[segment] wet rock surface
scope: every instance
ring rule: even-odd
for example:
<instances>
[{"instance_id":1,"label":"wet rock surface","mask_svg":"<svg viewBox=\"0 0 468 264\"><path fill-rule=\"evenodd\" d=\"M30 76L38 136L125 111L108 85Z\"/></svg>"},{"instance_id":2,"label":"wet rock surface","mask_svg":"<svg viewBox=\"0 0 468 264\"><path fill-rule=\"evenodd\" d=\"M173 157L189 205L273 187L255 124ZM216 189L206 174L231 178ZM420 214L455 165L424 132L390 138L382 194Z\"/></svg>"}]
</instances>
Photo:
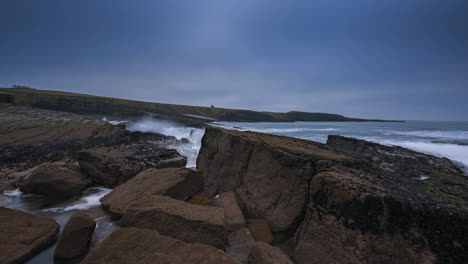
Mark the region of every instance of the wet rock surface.
<instances>
[{"instance_id":1,"label":"wet rock surface","mask_svg":"<svg viewBox=\"0 0 468 264\"><path fill-rule=\"evenodd\" d=\"M77 212L71 216L64 228L61 234L56 248L54 252L54 257L58 259L72 259L77 258L84 255L89 247L91 239L93 235L96 225L95 220L88 215L81 212Z\"/></svg>"},{"instance_id":2,"label":"wet rock surface","mask_svg":"<svg viewBox=\"0 0 468 264\"><path fill-rule=\"evenodd\" d=\"M59 231L59 225L55 220L18 211L2 207L0 207L0 263L23 263L30 258L54 242Z\"/></svg>"},{"instance_id":3,"label":"wet rock surface","mask_svg":"<svg viewBox=\"0 0 468 264\"><path fill-rule=\"evenodd\" d=\"M165 169L149 169L140 173L135 177L114 189L113 191L101 199L101 204L110 211L117 214L122 214L125 209L134 201L140 198L146 194L155 195L161 194L180 200L185 200L201 191L203 187L203 180L201 176L201 173L187 168L167 168Z\"/></svg>"},{"instance_id":4,"label":"wet rock surface","mask_svg":"<svg viewBox=\"0 0 468 264\"><path fill-rule=\"evenodd\" d=\"M152 168L185 167L187 161L186 157L179 155L176 150L172 150L161 148L156 145L151 145L149 142L144 144L133 144L114 147L107 147L95 148L82 151L79 155L79 163L82 170L96 183L109 187L114 187L126 182L145 169Z\"/></svg>"},{"instance_id":5,"label":"wet rock surface","mask_svg":"<svg viewBox=\"0 0 468 264\"><path fill-rule=\"evenodd\" d=\"M365 141L335 136L330 136L327 144L323 144L297 139L251 132L230 131L220 128L207 127L197 162L197 168L202 171L205 179L205 191L211 195L224 192L234 191L246 216L265 219L270 225L274 234L275 241L279 243L294 237L295 245L295 258L298 263L462 263L467 262L468 228L463 223L468 221L468 179L457 166L449 160L419 153L401 148L385 146Z\"/></svg>"},{"instance_id":6,"label":"wet rock surface","mask_svg":"<svg viewBox=\"0 0 468 264\"><path fill-rule=\"evenodd\" d=\"M115 232L99 246L91 252L88 256L82 263L85 264L102 264L111 263L115 264L126 263L145 264L162 263L185 264L197 263L216 264L221 263L232 264L239 263L224 252L211 246L199 244L188 244L176 239L161 235L157 232L153 230L146 230L134 228L124 228Z\"/></svg>"},{"instance_id":7,"label":"wet rock surface","mask_svg":"<svg viewBox=\"0 0 468 264\"><path fill-rule=\"evenodd\" d=\"M195 205L168 197L157 195L145 195L131 204L130 204L124 212L121 221L121 227L133 227L156 230L160 234L181 240L187 243L196 243L205 244L224 249L226 236L223 209L209 206Z\"/></svg>"},{"instance_id":8,"label":"wet rock surface","mask_svg":"<svg viewBox=\"0 0 468 264\"><path fill-rule=\"evenodd\" d=\"M19 186L21 191L25 193L38 194L47 196L60 198L61 197L70 197L78 194L91 185L92 182L82 173L77 165L68 163L44 163L32 169L25 177Z\"/></svg>"}]
</instances>

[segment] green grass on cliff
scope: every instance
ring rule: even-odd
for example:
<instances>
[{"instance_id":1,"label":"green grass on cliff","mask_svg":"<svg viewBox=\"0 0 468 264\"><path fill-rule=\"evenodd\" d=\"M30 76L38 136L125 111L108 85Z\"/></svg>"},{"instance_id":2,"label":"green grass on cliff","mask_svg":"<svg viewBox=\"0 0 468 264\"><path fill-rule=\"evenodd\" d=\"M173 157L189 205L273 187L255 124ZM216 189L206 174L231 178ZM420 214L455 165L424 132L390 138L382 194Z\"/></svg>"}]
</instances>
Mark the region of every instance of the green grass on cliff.
<instances>
[{"instance_id":1,"label":"green grass on cliff","mask_svg":"<svg viewBox=\"0 0 468 264\"><path fill-rule=\"evenodd\" d=\"M14 86L11 88L0 88L0 92L9 93L15 96L15 104L32 107L69 112L90 116L109 115L141 116L148 114L152 114L170 116L180 116L187 114L204 116L224 121L233 121L258 122L262 121L269 122L314 121L383 121L381 120L370 120L350 118L334 114L318 113L296 112L281 113L271 112L262 112L246 110L211 107L193 106L170 104L147 102L123 99L57 91L43 90L39 90L21 86Z\"/></svg>"}]
</instances>

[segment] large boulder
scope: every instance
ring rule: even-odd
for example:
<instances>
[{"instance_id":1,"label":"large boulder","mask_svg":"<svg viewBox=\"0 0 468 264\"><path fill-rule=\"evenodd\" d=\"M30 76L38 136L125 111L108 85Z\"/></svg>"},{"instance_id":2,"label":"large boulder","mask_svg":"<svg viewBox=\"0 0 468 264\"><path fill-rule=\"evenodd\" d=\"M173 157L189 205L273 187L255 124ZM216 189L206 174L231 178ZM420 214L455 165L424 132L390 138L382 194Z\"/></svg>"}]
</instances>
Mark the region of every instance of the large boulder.
<instances>
[{"instance_id":1,"label":"large boulder","mask_svg":"<svg viewBox=\"0 0 468 264\"><path fill-rule=\"evenodd\" d=\"M270 243L273 242L273 235L269 225L267 221L263 219L249 219L247 223L248 227L256 241L261 241L266 243Z\"/></svg>"},{"instance_id":2,"label":"large boulder","mask_svg":"<svg viewBox=\"0 0 468 264\"><path fill-rule=\"evenodd\" d=\"M22 263L50 245L55 241L59 230L59 225L55 220L18 211L2 207L0 207L0 263L5 264Z\"/></svg>"},{"instance_id":3,"label":"large boulder","mask_svg":"<svg viewBox=\"0 0 468 264\"><path fill-rule=\"evenodd\" d=\"M109 187L114 187L126 182L142 171L149 168L158 168L183 167L187 164L187 159L179 154L175 150L171 150L164 148L158 148L151 145L143 144L131 144L114 147L107 147L95 148L82 151L79 155L79 163L82 170L92 178L94 182Z\"/></svg>"},{"instance_id":4,"label":"large boulder","mask_svg":"<svg viewBox=\"0 0 468 264\"><path fill-rule=\"evenodd\" d=\"M235 191L243 210L249 217L264 218L270 224L276 243L281 243L295 237L295 260L299 263L464 263L468 260L468 226L464 224L468 221L468 179L459 167L450 160L420 153L398 147L386 146L360 140L330 135L327 145L299 139L249 132L231 131L219 128L207 127L197 163L205 178L205 191L211 195L228 191Z\"/></svg>"},{"instance_id":5,"label":"large boulder","mask_svg":"<svg viewBox=\"0 0 468 264\"><path fill-rule=\"evenodd\" d=\"M130 203L139 198L146 194L156 195L159 194L168 196L175 199L184 200L198 193L203 187L203 180L200 172L185 168L167 168L165 169L149 169L142 172L130 180L114 189L114 190L101 199L101 204L113 212L121 215Z\"/></svg>"},{"instance_id":6,"label":"large boulder","mask_svg":"<svg viewBox=\"0 0 468 264\"><path fill-rule=\"evenodd\" d=\"M220 248L224 248L225 242L225 234L224 213L222 208L198 205L192 204L165 196L155 195L144 195L144 196L130 204L124 212L121 221L121 227L133 227L157 230L161 235L170 236L188 243L198 243L210 245Z\"/></svg>"},{"instance_id":7,"label":"large boulder","mask_svg":"<svg viewBox=\"0 0 468 264\"><path fill-rule=\"evenodd\" d=\"M224 209L226 228L231 231L244 227L246 223L243 213L238 205L236 197L234 192L227 192L215 197L212 201L212 205L218 207L222 208Z\"/></svg>"},{"instance_id":8,"label":"large boulder","mask_svg":"<svg viewBox=\"0 0 468 264\"><path fill-rule=\"evenodd\" d=\"M25 193L39 194L41 195L57 197L68 197L76 195L80 193L92 183L79 169L79 167L73 164L62 163L56 162L58 163L46 163L38 166L28 172L28 174L19 186L21 191Z\"/></svg>"},{"instance_id":9,"label":"large boulder","mask_svg":"<svg viewBox=\"0 0 468 264\"><path fill-rule=\"evenodd\" d=\"M103 242L89 254L82 264L122 264L126 263L139 264L168 263L175 264L189 264L193 263L216 264L220 263L229 264L234 264L238 263L228 255L222 251L211 246L199 244L188 244L178 240L158 234L156 231L133 228L123 228L114 232Z\"/></svg>"},{"instance_id":10,"label":"large boulder","mask_svg":"<svg viewBox=\"0 0 468 264\"><path fill-rule=\"evenodd\" d=\"M88 248L96 226L95 220L86 214L82 212L77 212L71 216L64 228L60 236L57 247L55 249L54 253L54 257L60 259L72 259L77 258L84 255Z\"/></svg>"},{"instance_id":11,"label":"large boulder","mask_svg":"<svg viewBox=\"0 0 468 264\"><path fill-rule=\"evenodd\" d=\"M252 248L249 255L248 260L248 264L293 264L294 262L279 248L275 247L263 242L256 242ZM313 258L310 258L311 263L332 263L330 262L314 262ZM344 263L339 261L334 263Z\"/></svg>"},{"instance_id":12,"label":"large boulder","mask_svg":"<svg viewBox=\"0 0 468 264\"><path fill-rule=\"evenodd\" d=\"M341 161L347 159L347 157L328 149L322 144L299 139L251 132L236 131L213 127L207 127L202 140L202 146L197 161L197 169L202 171L205 182L205 192L213 196L217 193L235 191L242 207L247 214L256 218L264 218L270 223L272 230L276 232L285 231L298 225L308 200L308 184L313 174L315 174L314 164L318 161L323 159Z\"/></svg>"}]
</instances>

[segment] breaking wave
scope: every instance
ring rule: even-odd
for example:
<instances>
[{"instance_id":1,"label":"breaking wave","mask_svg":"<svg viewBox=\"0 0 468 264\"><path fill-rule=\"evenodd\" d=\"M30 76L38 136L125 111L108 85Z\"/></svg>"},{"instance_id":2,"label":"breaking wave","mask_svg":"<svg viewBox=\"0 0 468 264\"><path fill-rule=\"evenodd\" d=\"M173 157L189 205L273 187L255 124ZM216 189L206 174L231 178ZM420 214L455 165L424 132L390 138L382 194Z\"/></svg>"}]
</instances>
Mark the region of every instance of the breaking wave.
<instances>
[{"instance_id":1,"label":"breaking wave","mask_svg":"<svg viewBox=\"0 0 468 264\"><path fill-rule=\"evenodd\" d=\"M201 145L201 140L204 134L204 129L197 128L184 126L178 123L170 121L165 120L161 120L150 118L145 118L127 126L128 130L132 131L149 132L158 133L169 136L173 136L180 140L185 139L185 141L181 144L176 145L171 147L178 151L182 155L187 157L187 167L192 168L196 167L196 161Z\"/></svg>"}]
</instances>

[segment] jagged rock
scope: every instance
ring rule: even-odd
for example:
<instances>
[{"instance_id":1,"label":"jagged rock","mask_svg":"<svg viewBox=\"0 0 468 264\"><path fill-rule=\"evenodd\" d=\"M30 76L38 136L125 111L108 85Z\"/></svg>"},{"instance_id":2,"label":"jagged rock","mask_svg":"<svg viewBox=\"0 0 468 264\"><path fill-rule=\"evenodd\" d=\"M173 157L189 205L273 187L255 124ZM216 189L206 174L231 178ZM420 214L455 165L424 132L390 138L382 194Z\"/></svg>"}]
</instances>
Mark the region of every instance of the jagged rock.
<instances>
[{"instance_id":1,"label":"jagged rock","mask_svg":"<svg viewBox=\"0 0 468 264\"><path fill-rule=\"evenodd\" d=\"M245 226L246 222L243 213L239 207L235 196L234 192L228 192L220 194L219 197L215 197L212 201L213 206L219 207L224 209L226 228L229 230L233 231L240 228Z\"/></svg>"},{"instance_id":2,"label":"jagged rock","mask_svg":"<svg viewBox=\"0 0 468 264\"><path fill-rule=\"evenodd\" d=\"M273 235L271 231L270 227L267 221L263 219L249 219L248 222L248 227L256 241L261 241L267 243L271 243L273 240Z\"/></svg>"},{"instance_id":3,"label":"jagged rock","mask_svg":"<svg viewBox=\"0 0 468 264\"><path fill-rule=\"evenodd\" d=\"M55 248L54 255L55 258L64 259L72 259L77 258L84 255L89 246L91 239L95 229L96 224L95 220L86 214L81 212L77 212L71 216L64 228L60 236L57 247Z\"/></svg>"},{"instance_id":4,"label":"jagged rock","mask_svg":"<svg viewBox=\"0 0 468 264\"><path fill-rule=\"evenodd\" d=\"M225 234L224 213L222 208L206 206L196 205L168 197L157 195L144 195L129 205L124 212L121 221L121 227L133 227L156 230L162 235L170 236L188 243L198 243L210 245L220 248L223 248L225 244Z\"/></svg>"},{"instance_id":5,"label":"jagged rock","mask_svg":"<svg viewBox=\"0 0 468 264\"><path fill-rule=\"evenodd\" d=\"M0 263L5 264L22 263L50 245L55 241L59 230L59 225L55 220L40 216L38 216L2 207L0 207Z\"/></svg>"},{"instance_id":6,"label":"jagged rock","mask_svg":"<svg viewBox=\"0 0 468 264\"><path fill-rule=\"evenodd\" d=\"M241 228L236 231L229 234L227 238L226 252L234 258L241 263L247 263L247 260L250 253L251 248L255 245L255 241L249 229L247 228Z\"/></svg>"},{"instance_id":7,"label":"jagged rock","mask_svg":"<svg viewBox=\"0 0 468 264\"><path fill-rule=\"evenodd\" d=\"M221 263L226 264L234 264L239 263L222 251L211 246L199 244L188 244L178 240L158 234L156 231L133 228L123 228L114 232L103 242L89 254L82 264L101 264L105 263L120 264L128 263L137 264L169 263L174 264L190 264L194 263L215 264Z\"/></svg>"},{"instance_id":8,"label":"jagged rock","mask_svg":"<svg viewBox=\"0 0 468 264\"><path fill-rule=\"evenodd\" d=\"M158 148L150 147L146 144L132 144L115 147L104 147L85 150L79 153L79 162L81 169L93 179L96 183L101 184L107 187L114 187L126 182L145 169L152 168L185 167L187 161L186 158L178 154L176 150L171 150L163 148Z\"/></svg>"},{"instance_id":9,"label":"jagged rock","mask_svg":"<svg viewBox=\"0 0 468 264\"><path fill-rule=\"evenodd\" d=\"M55 197L70 197L78 194L89 186L91 182L79 169L77 165L62 163L46 163L36 167L28 172L29 175L25 177L20 186L20 190L25 193L29 193Z\"/></svg>"},{"instance_id":10,"label":"jagged rock","mask_svg":"<svg viewBox=\"0 0 468 264\"><path fill-rule=\"evenodd\" d=\"M468 226L464 223L468 222L468 178L462 174L462 170L449 160L396 147L386 146L360 140L331 136L327 144L252 132L229 131L224 129L207 127L197 163L205 178L205 192L211 195L228 191L235 191L242 210L250 217L266 219L271 226L276 242L280 243L295 236L295 258L298 263L464 263L468 260Z\"/></svg>"},{"instance_id":11,"label":"jagged rock","mask_svg":"<svg viewBox=\"0 0 468 264\"><path fill-rule=\"evenodd\" d=\"M184 200L194 195L203 189L203 180L200 172L185 168L167 168L165 169L149 169L142 172L130 180L114 189L113 191L101 199L101 204L113 212L118 214L122 214L129 204L135 200L140 198L145 194L150 194L154 195L159 194L165 195L175 199Z\"/></svg>"},{"instance_id":12,"label":"jagged rock","mask_svg":"<svg viewBox=\"0 0 468 264\"><path fill-rule=\"evenodd\" d=\"M252 249L251 249L248 261L249 264L293 264L294 262L280 249L263 242L256 242ZM314 262L313 258L311 258L309 263L331 263L329 262ZM334 263L344 263L339 261Z\"/></svg>"},{"instance_id":13,"label":"jagged rock","mask_svg":"<svg viewBox=\"0 0 468 264\"><path fill-rule=\"evenodd\" d=\"M210 195L231 191L235 191L240 204L245 213L256 218L264 218L269 222L273 231L277 232L286 230L298 225L297 221L303 212L308 198L308 183L314 172L313 164L321 159L344 160L348 157L329 150L322 144L299 139L258 133L227 130L221 128L207 127L202 142L202 146L197 161L197 168L202 171L205 182L205 191Z\"/></svg>"}]
</instances>

